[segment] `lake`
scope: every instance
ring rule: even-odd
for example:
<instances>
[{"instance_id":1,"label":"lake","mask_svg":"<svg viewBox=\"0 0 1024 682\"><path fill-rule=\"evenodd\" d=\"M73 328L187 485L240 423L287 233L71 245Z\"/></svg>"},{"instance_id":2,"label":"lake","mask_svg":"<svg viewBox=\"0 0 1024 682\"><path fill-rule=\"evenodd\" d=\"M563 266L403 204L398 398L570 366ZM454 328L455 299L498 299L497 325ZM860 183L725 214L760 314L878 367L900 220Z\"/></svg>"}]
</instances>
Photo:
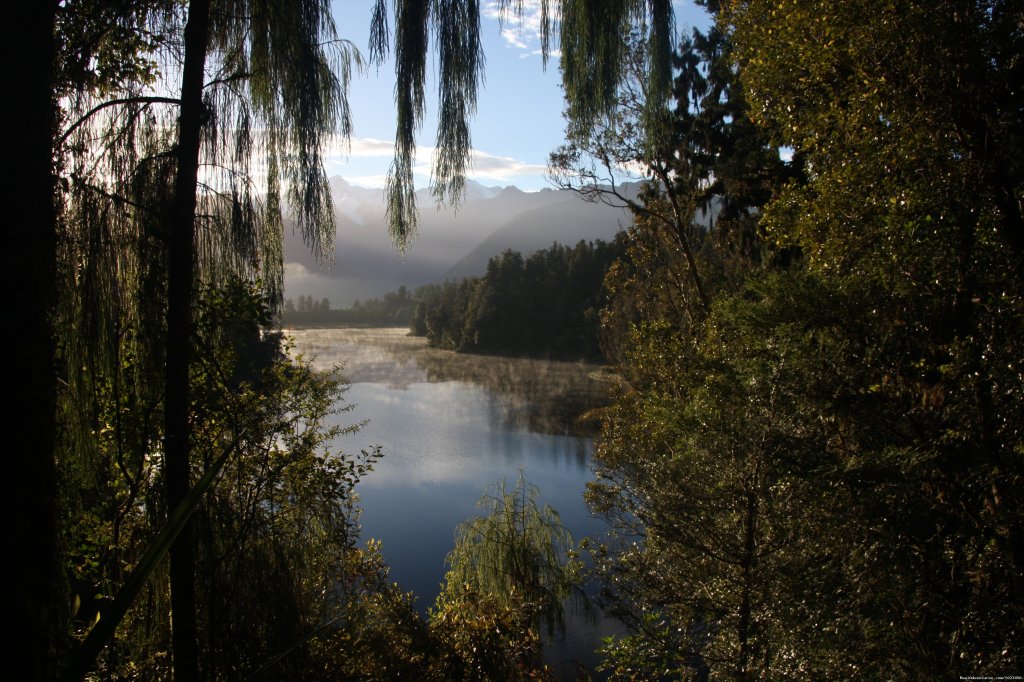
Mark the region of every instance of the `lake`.
<instances>
[{"instance_id":1,"label":"lake","mask_svg":"<svg viewBox=\"0 0 1024 682\"><path fill-rule=\"evenodd\" d=\"M454 530L460 522L479 514L476 503L489 487L502 479L512 488L522 471L528 482L538 487L543 501L556 509L575 539L603 534L604 523L590 515L581 496L590 477L595 425L577 420L579 414L604 403L610 386L608 374L598 365L458 354L428 347L424 338L408 337L406 329L292 329L293 348L322 369L339 366L350 385L344 400L355 408L336 417L343 426L368 420L358 432L340 438L337 447L350 453L380 445L384 456L359 485L362 539L378 538L393 579L417 596L417 605L423 613L433 604L446 569L445 558L454 545ZM566 641L550 645L546 657L553 664L572 658L593 664L592 650L615 624L604 621L592 627L575 618L569 625L572 631Z\"/></svg>"}]
</instances>

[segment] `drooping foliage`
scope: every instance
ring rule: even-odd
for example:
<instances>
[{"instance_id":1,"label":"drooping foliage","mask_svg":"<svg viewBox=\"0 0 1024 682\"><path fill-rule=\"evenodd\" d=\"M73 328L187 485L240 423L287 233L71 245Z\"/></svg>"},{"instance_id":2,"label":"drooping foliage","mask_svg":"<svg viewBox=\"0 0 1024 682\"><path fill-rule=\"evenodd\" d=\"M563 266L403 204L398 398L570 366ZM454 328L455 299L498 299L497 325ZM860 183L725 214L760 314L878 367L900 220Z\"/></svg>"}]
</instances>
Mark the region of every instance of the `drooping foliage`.
<instances>
[{"instance_id":1,"label":"drooping foliage","mask_svg":"<svg viewBox=\"0 0 1024 682\"><path fill-rule=\"evenodd\" d=\"M431 613L431 631L441 644L437 665L451 679L478 680L510 680L551 679L549 670L539 660L544 640L543 624L548 635L565 632L565 608L572 603L589 606L581 589L581 563L577 560L574 542L554 509L538 502L539 491L521 475L513 489L507 491L504 481L494 486L492 493L483 495L478 504L485 514L461 523L455 533L455 546L445 561L450 565L442 590Z\"/></svg>"},{"instance_id":2,"label":"drooping foliage","mask_svg":"<svg viewBox=\"0 0 1024 682\"><path fill-rule=\"evenodd\" d=\"M438 152L432 168L432 190L436 200L457 202L463 194L465 173L472 149L467 118L475 112L477 92L482 83L485 63L481 49L479 0L395 0L393 5L396 76L395 98L397 118L395 153L386 188L390 232L397 246L403 250L415 235L417 223L412 170L416 139L426 108L425 84L430 40L437 42L439 102ZM638 0L564 1L540 0L540 28L544 64L557 49L568 106L568 119L578 134L585 136L616 110L620 85L631 75L621 36L635 31L642 34L649 66L645 80L650 96L646 101L643 116L650 134L646 146L652 156L659 138L666 133L672 73L670 61L674 27L671 3L667 0ZM375 57L387 54L393 40L386 0L377 0L373 13L371 52ZM511 22L523 9L523 0L499 0L498 7Z\"/></svg>"},{"instance_id":3,"label":"drooping foliage","mask_svg":"<svg viewBox=\"0 0 1024 682\"><path fill-rule=\"evenodd\" d=\"M457 593L461 590L473 590L491 597L508 607L516 603L531 609L538 622L544 622L550 631L564 630L564 610L567 600L578 594L580 565L574 561L575 551L573 540L554 509L538 504L539 491L521 476L513 490L506 490L504 482L496 486L493 495L485 495L478 504L486 514L460 524L456 531L455 547L446 559L451 568L446 576L446 588Z\"/></svg>"},{"instance_id":4,"label":"drooping foliage","mask_svg":"<svg viewBox=\"0 0 1024 682\"><path fill-rule=\"evenodd\" d=\"M227 455L218 478L195 512L197 531L197 591L203 607L199 621L202 665L214 678L239 670L255 671L294 646L273 668L278 676L295 679L315 674L332 660L330 652L307 644L310 636L331 638L342 625L347 595L337 589L359 565L354 487L379 454L372 451L351 456L328 449L342 430L334 415L350 410L341 400L344 387L337 375L314 370L285 356L281 337L261 327L270 321L267 304L252 289L236 285L225 290L208 289L201 299L196 330L202 358L193 368L193 436L201 470ZM76 606L74 634L87 633L153 539L166 514L162 485L162 407L157 399L141 404L126 378L145 370L125 353L122 372L98 387L91 437L95 464L79 478L79 490L68 500L74 520L64 529ZM168 674L167 572L164 567L151 576L100 659L98 670L106 676L162 677Z\"/></svg>"},{"instance_id":5,"label":"drooping foliage","mask_svg":"<svg viewBox=\"0 0 1024 682\"><path fill-rule=\"evenodd\" d=\"M214 475L225 458L213 455L224 443L197 441L193 429L205 426L198 409L217 384L192 348L201 341L198 291L219 290L234 279L260 283L272 308L280 301L281 206L289 204L300 230L317 255L329 255L333 216L319 161L324 142L335 132L345 135L350 128L343 88L358 54L335 36L326 1L230 2L219 1L107 3L82 0L49 5L32 17L33 37L52 36L57 44L40 55L37 81L53 93L32 100L40 122L28 126L42 134L25 150L38 179L59 177L57 196L40 197L41 249L29 264L36 270L31 299L40 312L28 333L28 345L40 349L34 377L44 396L30 423L55 434L52 400L58 386L66 432L58 449L66 491L87 490L115 454L117 476L130 477L129 488L140 485L139 471L168 483L166 500L129 494L128 502L142 504L155 532L157 516L174 513L177 503L197 499L190 481ZM431 14L424 3L405 3L410 21L400 23L402 86L408 96L403 131L412 130L422 105L423 66L429 47L422 27L431 16L441 50L443 120L441 164L435 178L441 196L457 196L469 138L464 116L471 113L482 60L475 35L479 12L475 3L443 3ZM212 544L189 532L180 546L195 546L200 564L186 557L172 570L173 594L193 594L174 608L174 653L195 647L205 622L185 627L195 608L193 582L202 596L208 577L196 574ZM54 508L52 476L30 477L30 501L47 517ZM237 654L223 651L200 663L191 651L175 675L194 679ZM62 384L54 372L53 336L59 336ZM32 465L52 469L47 440ZM26 564L47 576L51 552ZM102 664L121 671L116 646L105 653ZM152 617L168 611L162 595L150 602ZM162 443L154 435L160 413L166 418ZM127 512L106 507L98 520ZM47 628L61 619L44 614ZM244 398L242 383L229 386ZM68 510L81 502L70 494ZM32 667L37 677L49 664Z\"/></svg>"},{"instance_id":6,"label":"drooping foliage","mask_svg":"<svg viewBox=\"0 0 1024 682\"><path fill-rule=\"evenodd\" d=\"M275 3L214 3L210 10L210 41L206 72L196 249L201 276L210 282L232 276L258 277L274 302L280 295L282 268L282 207L287 204L298 228L316 254L329 259L333 250L334 216L320 155L336 133L346 137L351 127L346 92L352 63L361 63L355 47L338 39L328 13L319 2ZM135 38L133 42L110 35L105 39L140 63L132 78L104 72L103 88L93 85L98 76L68 73L64 102L69 125L57 153L67 158L67 212L62 239L68 282L62 296L70 315L87 315L82 336L101 348L115 337L118 317L143 315L139 311L160 289L161 254L175 162L173 148L179 101L163 93L175 92L182 47L177 39L188 16L179 6L154 3L137 8L112 27ZM85 30L79 15L90 9L71 2L65 12L67 32ZM119 53L102 56L123 67ZM102 30L110 20L101 16L94 18Z\"/></svg>"},{"instance_id":7,"label":"drooping foliage","mask_svg":"<svg viewBox=\"0 0 1024 682\"><path fill-rule=\"evenodd\" d=\"M135 42L135 60L108 78L109 90L98 89L90 79L70 79L62 100L70 122L54 153L66 159L67 195L59 261L65 361L90 370L69 375L70 424L86 426L95 418L89 408L98 383L118 373L123 349L144 359L143 390L162 397L164 482L168 515L189 499L194 475L192 397L197 283L215 285L236 278L262 282L271 305L279 304L282 273L282 185L299 229L318 256L333 234L333 211L320 156L335 131L347 136L350 125L345 94L351 61L359 55L336 38L328 7L322 3L222 3L194 0L186 5L152 3L115 12L112 20L91 5L83 5L81 14L97 17L100 29L120 19L112 46L124 46L118 34L148 36ZM175 675L183 680L198 679L195 534L188 518L170 547ZM83 462L88 470L89 432L80 427L70 433L77 451L67 472ZM104 46L100 54L122 54ZM122 347L122 336L138 345Z\"/></svg>"}]
</instances>

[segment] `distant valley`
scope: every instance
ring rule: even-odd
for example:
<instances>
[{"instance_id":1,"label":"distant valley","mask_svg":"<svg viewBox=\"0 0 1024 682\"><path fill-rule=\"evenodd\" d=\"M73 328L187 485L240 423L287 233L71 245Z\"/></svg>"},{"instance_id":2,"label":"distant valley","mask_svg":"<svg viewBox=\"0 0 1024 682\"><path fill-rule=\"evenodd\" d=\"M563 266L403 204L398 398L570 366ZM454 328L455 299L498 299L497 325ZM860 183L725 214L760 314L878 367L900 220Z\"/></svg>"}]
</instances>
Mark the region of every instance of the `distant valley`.
<instances>
[{"instance_id":1,"label":"distant valley","mask_svg":"<svg viewBox=\"0 0 1024 682\"><path fill-rule=\"evenodd\" d=\"M328 298L332 307L348 307L355 301L380 296L403 285L411 289L424 284L482 274L489 258L508 249L519 251L525 256L556 243L571 245L581 240L610 239L632 221L627 211L602 204L586 202L573 192L550 189L526 193L514 187L492 188L469 181L465 200L456 209L445 207L438 208L427 190L421 190L417 196L420 213L419 233L403 257L395 250L387 231L382 190L355 187L337 175L330 180L338 224L335 261L320 268L299 235L286 226L285 243L285 298L311 296L317 300Z\"/></svg>"}]
</instances>

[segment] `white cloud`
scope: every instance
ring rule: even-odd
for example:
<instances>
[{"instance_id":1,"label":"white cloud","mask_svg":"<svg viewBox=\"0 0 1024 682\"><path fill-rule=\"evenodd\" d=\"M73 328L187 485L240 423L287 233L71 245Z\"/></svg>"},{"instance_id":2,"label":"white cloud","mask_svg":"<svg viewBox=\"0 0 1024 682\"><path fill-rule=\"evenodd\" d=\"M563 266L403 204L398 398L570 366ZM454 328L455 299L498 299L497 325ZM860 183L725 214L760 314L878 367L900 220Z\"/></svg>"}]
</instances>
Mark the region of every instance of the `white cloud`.
<instances>
[{"instance_id":1,"label":"white cloud","mask_svg":"<svg viewBox=\"0 0 1024 682\"><path fill-rule=\"evenodd\" d=\"M326 157L331 158L357 158L390 157L394 155L394 142L390 140L383 140L372 138L361 138L355 137L347 140L336 135L328 146Z\"/></svg>"},{"instance_id":2,"label":"white cloud","mask_svg":"<svg viewBox=\"0 0 1024 682\"><path fill-rule=\"evenodd\" d=\"M394 142L389 140L382 140L371 138L354 138L351 142L351 150L350 155L354 157L390 157L394 155Z\"/></svg>"},{"instance_id":3,"label":"white cloud","mask_svg":"<svg viewBox=\"0 0 1024 682\"><path fill-rule=\"evenodd\" d=\"M501 30L501 35L509 46L520 49L525 50L529 47L528 44L521 39L520 33L509 27L507 27Z\"/></svg>"},{"instance_id":4,"label":"white cloud","mask_svg":"<svg viewBox=\"0 0 1024 682\"><path fill-rule=\"evenodd\" d=\"M502 157L475 150L471 160L471 166L467 173L469 177L476 179L509 180L521 176L544 175L547 171L547 165L532 164L508 157Z\"/></svg>"},{"instance_id":5,"label":"white cloud","mask_svg":"<svg viewBox=\"0 0 1024 682\"><path fill-rule=\"evenodd\" d=\"M328 175L342 175L351 184L363 187L376 188L385 186L387 171L394 154L393 143L375 139L352 138L351 143L351 153L347 154L339 150L325 158ZM497 156L481 150L473 149L467 169L467 178L487 183L515 184L518 178L530 177L535 179L546 174L547 165L532 163L511 157ZM426 186L426 179L430 177L432 163L437 149L432 146L418 146L413 171L418 178L417 186Z\"/></svg>"},{"instance_id":6,"label":"white cloud","mask_svg":"<svg viewBox=\"0 0 1024 682\"><path fill-rule=\"evenodd\" d=\"M502 22L501 36L509 47L524 51L523 57L538 55L542 54L539 48L541 41L542 15L541 0L522 0L520 9L515 2L505 3L510 5L506 10L502 10L501 3L497 0L491 0L483 4L483 16L489 19ZM557 11L557 7L553 3L550 9L553 13Z\"/></svg>"},{"instance_id":7,"label":"white cloud","mask_svg":"<svg viewBox=\"0 0 1024 682\"><path fill-rule=\"evenodd\" d=\"M306 267L302 264L294 261L289 261L284 264L284 276L285 278L294 282L299 282L314 276L314 274Z\"/></svg>"},{"instance_id":8,"label":"white cloud","mask_svg":"<svg viewBox=\"0 0 1024 682\"><path fill-rule=\"evenodd\" d=\"M543 57L543 49L535 49L530 51L522 53L518 55L520 59L524 59L532 57ZM561 51L556 49L557 50L550 50L548 54L548 58L553 61L555 61L561 58Z\"/></svg>"}]
</instances>

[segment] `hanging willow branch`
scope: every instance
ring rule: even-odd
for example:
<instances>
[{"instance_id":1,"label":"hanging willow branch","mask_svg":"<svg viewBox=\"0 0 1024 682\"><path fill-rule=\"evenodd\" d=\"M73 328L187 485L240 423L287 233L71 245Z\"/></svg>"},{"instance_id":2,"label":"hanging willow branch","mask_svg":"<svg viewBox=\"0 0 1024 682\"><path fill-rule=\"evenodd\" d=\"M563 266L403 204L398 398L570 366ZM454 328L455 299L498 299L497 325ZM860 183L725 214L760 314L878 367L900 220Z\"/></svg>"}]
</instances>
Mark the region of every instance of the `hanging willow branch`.
<instances>
[{"instance_id":1,"label":"hanging willow branch","mask_svg":"<svg viewBox=\"0 0 1024 682\"><path fill-rule=\"evenodd\" d=\"M386 182L387 212L390 235L398 248L404 250L415 235L418 223L413 172L417 139L425 111L426 62L432 38L437 44L439 120L435 156L431 172L432 194L439 203L457 204L464 194L465 176L472 152L469 121L475 112L478 91L483 82L484 58L481 46L479 0L395 0L396 125L395 154ZM596 125L612 116L619 104L619 91L629 77L627 56L622 36L639 28L646 42L650 67L647 86L649 94L643 118L648 130L647 154L653 154L665 137L671 93L671 47L675 39L671 0L540 0L540 35L544 65L558 49L570 128L584 137ZM386 0L377 0L372 15L370 53L373 60L382 60L389 54L390 32ZM523 0L500 0L497 4L506 17L522 17Z\"/></svg>"},{"instance_id":2,"label":"hanging willow branch","mask_svg":"<svg viewBox=\"0 0 1024 682\"><path fill-rule=\"evenodd\" d=\"M486 514L462 523L457 527L455 547L446 559L451 568L446 576L446 589L457 591L468 588L488 595L509 608L515 608L517 599L528 605L547 626L549 632L564 632L564 606L571 597L585 600L580 589L579 566L575 559L574 544L570 533L562 524L558 513L548 505L539 506L539 489L527 482L521 474L514 488L506 491L504 480L494 486L494 493L483 496L477 504Z\"/></svg>"}]
</instances>

